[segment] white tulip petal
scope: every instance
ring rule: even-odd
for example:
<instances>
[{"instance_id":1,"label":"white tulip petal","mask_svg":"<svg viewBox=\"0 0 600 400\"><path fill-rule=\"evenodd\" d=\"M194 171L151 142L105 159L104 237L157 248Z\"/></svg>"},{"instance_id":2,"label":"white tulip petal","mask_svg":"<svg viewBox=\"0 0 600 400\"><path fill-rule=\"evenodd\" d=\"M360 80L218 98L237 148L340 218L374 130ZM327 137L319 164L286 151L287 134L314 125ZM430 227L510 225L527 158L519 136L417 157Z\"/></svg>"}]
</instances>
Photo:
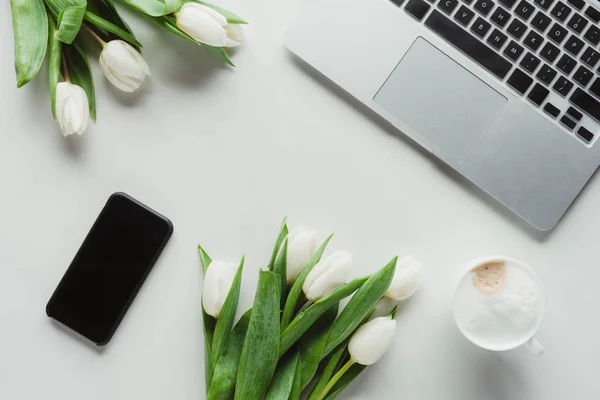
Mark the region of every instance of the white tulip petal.
<instances>
[{"instance_id":1,"label":"white tulip petal","mask_svg":"<svg viewBox=\"0 0 600 400\"><path fill-rule=\"evenodd\" d=\"M199 42L216 47L222 47L226 45L227 34L221 23L217 21L204 11L195 8L185 7L194 3L186 3L179 13L176 16L176 23L177 27Z\"/></svg>"},{"instance_id":2,"label":"white tulip petal","mask_svg":"<svg viewBox=\"0 0 600 400\"><path fill-rule=\"evenodd\" d=\"M385 296L398 301L405 300L414 294L418 289L420 285L423 272L423 269L421 264L411 257L404 257L397 262L395 273L394 277L385 295Z\"/></svg>"},{"instance_id":3,"label":"white tulip petal","mask_svg":"<svg viewBox=\"0 0 600 400\"><path fill-rule=\"evenodd\" d=\"M124 81L113 72L111 68L110 68L104 63L100 61L100 67L102 71L105 76L109 81L114 86L123 91L128 92L132 92L136 89L128 82Z\"/></svg>"},{"instance_id":4,"label":"white tulip petal","mask_svg":"<svg viewBox=\"0 0 600 400\"><path fill-rule=\"evenodd\" d=\"M229 292L235 276L237 272L238 266L232 263L219 261L213 261L208 268L204 280L202 298L202 304L206 313L218 319L218 317Z\"/></svg>"},{"instance_id":5,"label":"white tulip petal","mask_svg":"<svg viewBox=\"0 0 600 400\"><path fill-rule=\"evenodd\" d=\"M315 233L302 227L298 227L293 230L287 235L288 243L286 265L287 263L286 273L287 283L294 283L304 268L312 258L314 256L316 249L316 238Z\"/></svg>"},{"instance_id":6,"label":"white tulip petal","mask_svg":"<svg viewBox=\"0 0 600 400\"><path fill-rule=\"evenodd\" d=\"M337 251L317 263L307 276L303 285L303 290L307 298L311 301L316 301L326 296L338 287L344 284L347 280L350 273L352 262L351 254L345 251Z\"/></svg>"},{"instance_id":7,"label":"white tulip petal","mask_svg":"<svg viewBox=\"0 0 600 400\"><path fill-rule=\"evenodd\" d=\"M131 92L139 88L139 87L150 73L149 67L145 59L129 44L121 40L112 40L104 48L101 54L99 62L102 70L107 79L115 86L121 90Z\"/></svg>"},{"instance_id":8,"label":"white tulip petal","mask_svg":"<svg viewBox=\"0 0 600 400\"><path fill-rule=\"evenodd\" d=\"M59 82L56 88L56 116L62 133L64 137L74 134L81 135L87 128L89 120L89 103L85 91L80 87L67 82Z\"/></svg>"},{"instance_id":9,"label":"white tulip petal","mask_svg":"<svg viewBox=\"0 0 600 400\"><path fill-rule=\"evenodd\" d=\"M240 24L228 24L224 27L227 33L228 38L238 43L238 46L243 41L244 35L244 31Z\"/></svg>"},{"instance_id":10,"label":"white tulip petal","mask_svg":"<svg viewBox=\"0 0 600 400\"><path fill-rule=\"evenodd\" d=\"M238 47L242 44L229 38L226 38L224 47L232 48L233 47Z\"/></svg>"},{"instance_id":11,"label":"white tulip petal","mask_svg":"<svg viewBox=\"0 0 600 400\"><path fill-rule=\"evenodd\" d=\"M215 10L211 8L201 4L192 2L188 2L182 7L180 12L186 10L193 9L202 12L206 14L216 22L220 25L223 26L227 25L227 18Z\"/></svg>"},{"instance_id":12,"label":"white tulip petal","mask_svg":"<svg viewBox=\"0 0 600 400\"><path fill-rule=\"evenodd\" d=\"M348 349L352 360L363 365L371 365L378 361L389 349L395 336L396 328L396 321L388 317L380 317L372 320L363 325L354 333L349 342Z\"/></svg>"}]
</instances>

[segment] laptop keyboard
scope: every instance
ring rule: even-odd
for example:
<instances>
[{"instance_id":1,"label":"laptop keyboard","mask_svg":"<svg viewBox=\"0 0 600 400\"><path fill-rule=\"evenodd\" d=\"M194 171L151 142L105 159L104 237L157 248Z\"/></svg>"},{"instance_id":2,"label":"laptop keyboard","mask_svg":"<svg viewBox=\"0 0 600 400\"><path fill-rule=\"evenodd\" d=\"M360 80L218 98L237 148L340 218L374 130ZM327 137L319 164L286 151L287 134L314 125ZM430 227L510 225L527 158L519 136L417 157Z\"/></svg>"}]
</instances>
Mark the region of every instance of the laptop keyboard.
<instances>
[{"instance_id":1,"label":"laptop keyboard","mask_svg":"<svg viewBox=\"0 0 600 400\"><path fill-rule=\"evenodd\" d=\"M595 135L581 122L584 114L600 124L600 0L596 6L587 3L583 0L496 0L390 0L418 21L424 21L425 26L448 42L526 99L533 107L540 108L549 118L557 120L567 131L574 132L582 141L590 143ZM551 91L567 101L552 105Z\"/></svg>"}]
</instances>

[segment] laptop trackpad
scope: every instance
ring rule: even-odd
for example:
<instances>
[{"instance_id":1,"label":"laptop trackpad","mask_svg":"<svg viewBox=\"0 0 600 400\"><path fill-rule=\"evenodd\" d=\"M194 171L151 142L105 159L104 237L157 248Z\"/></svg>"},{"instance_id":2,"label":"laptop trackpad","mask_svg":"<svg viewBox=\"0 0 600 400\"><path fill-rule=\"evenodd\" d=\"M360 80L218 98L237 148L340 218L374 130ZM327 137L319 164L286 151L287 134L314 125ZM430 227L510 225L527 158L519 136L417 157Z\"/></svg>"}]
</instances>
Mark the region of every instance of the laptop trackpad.
<instances>
[{"instance_id":1,"label":"laptop trackpad","mask_svg":"<svg viewBox=\"0 0 600 400\"><path fill-rule=\"evenodd\" d=\"M419 36L375 96L373 100L399 120L405 123L430 142L435 152L443 158L449 157L460 163L464 161L487 128L491 124L507 102L506 98L428 42Z\"/></svg>"}]
</instances>

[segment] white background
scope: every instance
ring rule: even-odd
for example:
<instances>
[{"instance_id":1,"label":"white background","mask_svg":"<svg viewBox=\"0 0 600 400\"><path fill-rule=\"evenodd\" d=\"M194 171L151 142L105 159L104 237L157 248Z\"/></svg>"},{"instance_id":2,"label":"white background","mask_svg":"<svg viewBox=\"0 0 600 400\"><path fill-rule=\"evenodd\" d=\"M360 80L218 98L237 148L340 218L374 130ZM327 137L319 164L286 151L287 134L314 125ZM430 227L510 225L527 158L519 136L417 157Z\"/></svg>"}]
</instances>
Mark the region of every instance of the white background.
<instances>
[{"instance_id":1,"label":"white background","mask_svg":"<svg viewBox=\"0 0 600 400\"><path fill-rule=\"evenodd\" d=\"M595 176L557 228L546 235L537 232L388 126L294 58L284 47L284 33L299 8L299 0L228 0L222 4L250 20L246 43L232 57L238 68L228 68L194 45L162 32L127 11L153 73L141 91L129 96L114 90L100 74L95 56L91 56L96 80L98 120L83 137L63 138L50 113L46 71L24 89L15 89L10 8L6 0L0 7L0 96L0 399L35 399L178 399L203 399L203 351L200 309L201 271L195 245L200 242L214 258L235 260L246 253L242 308L249 308L259 268L266 264L282 216L288 215L292 226L300 224L317 230L321 238L335 231L330 250L345 249L353 252L356 276L378 269L396 254L415 256L429 271L424 288L400 311L397 341L385 358L365 372L341 398L348 399L489 400L597 399L600 392L600 350L598 236L600 229L600 183ZM43 308L107 198L115 191L125 191L172 219L175 227L174 235L110 344L100 351L47 319ZM537 358L520 349L497 355L474 347L462 338L453 324L450 308L453 288L462 267L471 258L492 253L513 256L530 264L546 284L548 314L538 336L548 352Z\"/></svg>"}]
</instances>

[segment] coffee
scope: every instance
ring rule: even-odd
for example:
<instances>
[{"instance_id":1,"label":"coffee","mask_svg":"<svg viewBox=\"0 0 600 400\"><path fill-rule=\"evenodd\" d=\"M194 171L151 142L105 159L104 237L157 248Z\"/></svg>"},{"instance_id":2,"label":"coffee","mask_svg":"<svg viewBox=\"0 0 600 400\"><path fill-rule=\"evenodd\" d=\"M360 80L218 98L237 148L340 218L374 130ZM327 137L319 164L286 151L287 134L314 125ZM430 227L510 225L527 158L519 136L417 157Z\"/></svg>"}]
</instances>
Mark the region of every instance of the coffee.
<instances>
[{"instance_id":1,"label":"coffee","mask_svg":"<svg viewBox=\"0 0 600 400\"><path fill-rule=\"evenodd\" d=\"M531 339L541 323L545 310L545 301L542 284L537 276L527 267L518 261L506 258L491 258L474 264L462 278L457 287L454 300L454 313L457 324L464 335L475 344L491 350L508 350L521 345Z\"/></svg>"}]
</instances>

